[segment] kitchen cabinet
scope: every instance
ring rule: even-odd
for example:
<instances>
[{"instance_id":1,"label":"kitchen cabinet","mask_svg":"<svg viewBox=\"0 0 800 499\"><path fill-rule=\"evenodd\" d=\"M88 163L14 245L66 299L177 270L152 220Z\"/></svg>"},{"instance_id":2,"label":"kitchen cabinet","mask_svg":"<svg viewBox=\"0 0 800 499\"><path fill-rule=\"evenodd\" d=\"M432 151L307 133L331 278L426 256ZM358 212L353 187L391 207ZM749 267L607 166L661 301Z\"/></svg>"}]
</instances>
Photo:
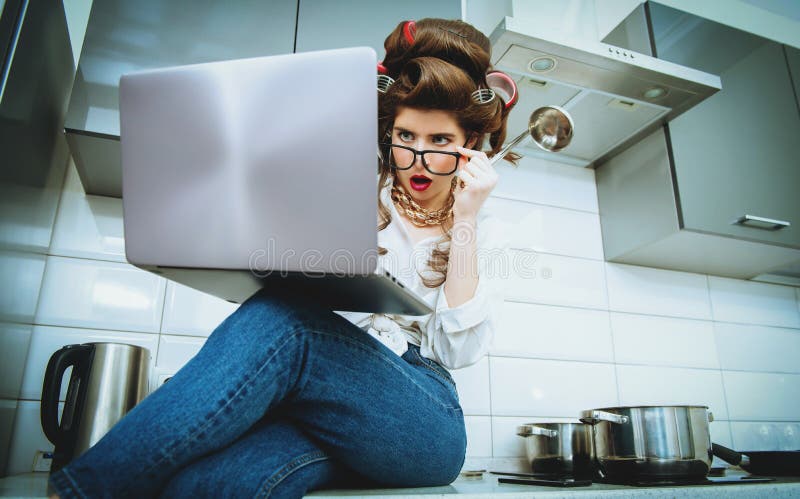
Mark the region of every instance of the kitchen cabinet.
<instances>
[{"instance_id":1,"label":"kitchen cabinet","mask_svg":"<svg viewBox=\"0 0 800 499\"><path fill-rule=\"evenodd\" d=\"M82 182L87 193L117 197L121 197L121 171L119 147L119 119L118 94L119 78L124 73L161 67L289 53L293 52L298 0L245 0L227 3L210 0L146 0L135 2L120 0L104 0L93 2L65 124L69 144Z\"/></svg>"},{"instance_id":2,"label":"kitchen cabinet","mask_svg":"<svg viewBox=\"0 0 800 499\"><path fill-rule=\"evenodd\" d=\"M60 132L64 117L74 68L65 15L60 5L47 6L42 3L9 0L0 5L0 113L0 249L45 254L49 247L59 196L68 157L67 147ZM4 255L0 260L7 263L9 255ZM3 282L7 290L11 284Z\"/></svg>"},{"instance_id":3,"label":"kitchen cabinet","mask_svg":"<svg viewBox=\"0 0 800 499\"><path fill-rule=\"evenodd\" d=\"M597 167L596 178L606 260L748 279L800 260L800 154L800 116L797 99L797 50L650 2L650 30L656 57L721 75L722 90L631 148Z\"/></svg>"},{"instance_id":4,"label":"kitchen cabinet","mask_svg":"<svg viewBox=\"0 0 800 499\"><path fill-rule=\"evenodd\" d=\"M461 0L405 0L401 2L394 0L350 0L346 2L332 2L328 0L300 0L298 14L296 52L300 52L358 46L369 46L376 50L378 60L382 59L384 53L383 44L387 35L402 20L431 17L453 19L461 19Z\"/></svg>"}]
</instances>

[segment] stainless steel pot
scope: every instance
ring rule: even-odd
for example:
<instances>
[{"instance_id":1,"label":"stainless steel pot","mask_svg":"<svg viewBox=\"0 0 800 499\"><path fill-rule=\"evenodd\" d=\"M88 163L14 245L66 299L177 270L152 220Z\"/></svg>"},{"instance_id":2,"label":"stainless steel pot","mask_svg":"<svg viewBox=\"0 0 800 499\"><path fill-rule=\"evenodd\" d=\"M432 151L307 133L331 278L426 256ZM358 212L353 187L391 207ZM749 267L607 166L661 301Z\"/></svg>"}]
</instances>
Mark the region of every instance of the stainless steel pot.
<instances>
[{"instance_id":1,"label":"stainless steel pot","mask_svg":"<svg viewBox=\"0 0 800 499\"><path fill-rule=\"evenodd\" d=\"M705 406L639 406L635 407L614 407L582 411L580 420L593 426L593 438L596 458L601 475L615 481L652 480L706 477L709 471L712 457L709 423L714 418Z\"/></svg>"},{"instance_id":2,"label":"stainless steel pot","mask_svg":"<svg viewBox=\"0 0 800 499\"><path fill-rule=\"evenodd\" d=\"M594 469L594 455L592 443L591 426L583 423L531 423L517 427L517 434L525 438L526 454L531 466L532 473L557 476L566 476L583 479L592 477Z\"/></svg>"}]
</instances>

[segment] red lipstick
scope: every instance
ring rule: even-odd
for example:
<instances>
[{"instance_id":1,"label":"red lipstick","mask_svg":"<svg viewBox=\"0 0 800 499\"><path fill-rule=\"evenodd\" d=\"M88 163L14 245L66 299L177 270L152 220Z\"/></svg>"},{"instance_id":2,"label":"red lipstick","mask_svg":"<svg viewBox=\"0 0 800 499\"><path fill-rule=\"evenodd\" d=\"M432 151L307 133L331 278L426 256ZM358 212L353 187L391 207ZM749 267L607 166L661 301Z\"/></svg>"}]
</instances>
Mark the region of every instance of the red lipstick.
<instances>
[{"instance_id":1,"label":"red lipstick","mask_svg":"<svg viewBox=\"0 0 800 499\"><path fill-rule=\"evenodd\" d=\"M427 189L432 183L432 179L429 178L423 175L413 175L410 179L410 184L413 189L417 191L423 191Z\"/></svg>"}]
</instances>

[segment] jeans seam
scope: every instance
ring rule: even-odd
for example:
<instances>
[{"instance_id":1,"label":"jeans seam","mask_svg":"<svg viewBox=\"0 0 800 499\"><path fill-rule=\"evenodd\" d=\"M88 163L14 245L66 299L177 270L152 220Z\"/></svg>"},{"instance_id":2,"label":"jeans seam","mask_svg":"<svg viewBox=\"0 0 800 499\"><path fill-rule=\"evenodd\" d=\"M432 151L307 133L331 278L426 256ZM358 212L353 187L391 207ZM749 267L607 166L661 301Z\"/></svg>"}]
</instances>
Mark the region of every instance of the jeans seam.
<instances>
[{"instance_id":1,"label":"jeans seam","mask_svg":"<svg viewBox=\"0 0 800 499\"><path fill-rule=\"evenodd\" d=\"M270 496L274 488L293 473L313 463L324 461L331 458L322 451L315 451L309 453L303 454L290 461L269 477L260 488L254 497L257 498L265 498Z\"/></svg>"},{"instance_id":2,"label":"jeans seam","mask_svg":"<svg viewBox=\"0 0 800 499\"><path fill-rule=\"evenodd\" d=\"M429 364L429 362L434 362L429 359L424 358L419 351L415 350L414 354L420 361L423 366L432 372L440 379L445 381L454 388L456 388L455 382L450 378Z\"/></svg>"},{"instance_id":3,"label":"jeans seam","mask_svg":"<svg viewBox=\"0 0 800 499\"><path fill-rule=\"evenodd\" d=\"M290 341L296 337L302 328L296 327L290 331L284 342L280 344L270 356L262 362L258 370L244 383L236 388L235 392L231 397L227 398L219 409L208 419L204 425L194 431L192 435L175 443L163 453L164 454L150 466L145 469L144 474L146 474L163 463L170 456L174 454L176 450L195 441L197 434L211 427L219 415L223 413L226 407L241 394L242 390L251 383L264 368Z\"/></svg>"},{"instance_id":4,"label":"jeans seam","mask_svg":"<svg viewBox=\"0 0 800 499\"><path fill-rule=\"evenodd\" d=\"M370 350L360 343L352 340L349 338L332 334L327 332L314 329L309 329L308 332L318 334L338 340L344 341L356 347L369 352L373 352L384 358L388 364L398 371L441 407L448 410L456 412L461 411L461 408L452 406L445 403L438 397L431 393L410 376L409 376L401 369L394 365L391 359L378 350Z\"/></svg>"}]
</instances>

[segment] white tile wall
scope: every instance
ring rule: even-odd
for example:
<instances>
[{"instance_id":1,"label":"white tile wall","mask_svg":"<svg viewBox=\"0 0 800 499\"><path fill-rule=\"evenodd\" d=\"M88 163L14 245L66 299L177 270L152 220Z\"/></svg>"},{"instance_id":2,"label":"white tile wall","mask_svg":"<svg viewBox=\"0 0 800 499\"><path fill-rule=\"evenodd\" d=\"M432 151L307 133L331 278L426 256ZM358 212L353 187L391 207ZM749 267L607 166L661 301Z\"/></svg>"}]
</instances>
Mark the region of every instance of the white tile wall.
<instances>
[{"instance_id":1,"label":"white tile wall","mask_svg":"<svg viewBox=\"0 0 800 499\"><path fill-rule=\"evenodd\" d=\"M492 195L509 199L516 199L542 205L555 206L597 213L598 209L597 197L593 170L571 167L540 159L522 158L516 168L502 161L496 166L500 179Z\"/></svg>"},{"instance_id":2,"label":"white tile wall","mask_svg":"<svg viewBox=\"0 0 800 499\"><path fill-rule=\"evenodd\" d=\"M28 324L0 323L0 345L2 345L2 361L0 361L0 399L15 399L20 398L20 386L22 381L25 365L25 360L28 354L33 326Z\"/></svg>"},{"instance_id":3,"label":"white tile wall","mask_svg":"<svg viewBox=\"0 0 800 499\"><path fill-rule=\"evenodd\" d=\"M611 312L611 327L613 332L615 356L616 362L624 364L643 364L661 366L672 366L719 369L717 352L714 337L714 328L712 322L705 321Z\"/></svg>"},{"instance_id":4,"label":"white tile wall","mask_svg":"<svg viewBox=\"0 0 800 499\"><path fill-rule=\"evenodd\" d=\"M613 364L590 363L493 357L490 360L491 394L492 414L500 416L516 416L533 415L547 417L577 417L581 410L617 405L616 381Z\"/></svg>"},{"instance_id":5,"label":"white tile wall","mask_svg":"<svg viewBox=\"0 0 800 499\"><path fill-rule=\"evenodd\" d=\"M716 341L721 367L726 370L758 371L773 372L800 373L800 329L791 329L766 326L734 324L728 323L714 322Z\"/></svg>"},{"instance_id":6,"label":"white tile wall","mask_svg":"<svg viewBox=\"0 0 800 499\"><path fill-rule=\"evenodd\" d=\"M486 204L486 209L503 220L512 222L511 227L510 247L528 249L540 252L600 260L604 259L603 254L598 214L594 213L534 204L522 201L491 197Z\"/></svg>"},{"instance_id":7,"label":"white tile wall","mask_svg":"<svg viewBox=\"0 0 800 499\"><path fill-rule=\"evenodd\" d=\"M203 336L208 336L218 324L237 309L237 305L174 282L167 282L163 321L161 327L163 332L176 335Z\"/></svg>"},{"instance_id":8,"label":"white tile wall","mask_svg":"<svg viewBox=\"0 0 800 499\"><path fill-rule=\"evenodd\" d=\"M54 256L49 255L36 316L36 323L41 324L145 332L159 332L165 292L165 280L155 275L138 269L128 264Z\"/></svg>"},{"instance_id":9,"label":"white tile wall","mask_svg":"<svg viewBox=\"0 0 800 499\"><path fill-rule=\"evenodd\" d=\"M458 389L460 402L465 415L487 415L491 414L490 403L489 359L486 357L476 363L466 368L455 370L451 372Z\"/></svg>"},{"instance_id":10,"label":"white tile wall","mask_svg":"<svg viewBox=\"0 0 800 499\"><path fill-rule=\"evenodd\" d=\"M197 353L205 342L205 338L182 336L162 335L160 337L160 342L156 364L159 369L163 372L169 372L173 373L177 371Z\"/></svg>"},{"instance_id":11,"label":"white tile wall","mask_svg":"<svg viewBox=\"0 0 800 499\"><path fill-rule=\"evenodd\" d=\"M3 476L6 469L9 457L7 452L10 448L13 435L13 424L18 404L17 400L10 400L0 399L0 449L5 450L0 453L0 476Z\"/></svg>"},{"instance_id":12,"label":"white tile wall","mask_svg":"<svg viewBox=\"0 0 800 499\"><path fill-rule=\"evenodd\" d=\"M27 252L7 251L0 248L0 276L3 276L3 284L0 288L0 321L24 323L32 323L34 318L39 297L46 260L46 256Z\"/></svg>"},{"instance_id":13,"label":"white tile wall","mask_svg":"<svg viewBox=\"0 0 800 499\"><path fill-rule=\"evenodd\" d=\"M725 387L725 393L732 421L800 421L800 374L785 374L730 371L723 371Z\"/></svg>"},{"instance_id":14,"label":"white tile wall","mask_svg":"<svg viewBox=\"0 0 800 499\"><path fill-rule=\"evenodd\" d=\"M612 338L608 312L603 310L596 310L524 303L505 302L502 314L491 353L498 356L591 361L600 362L613 362Z\"/></svg>"},{"instance_id":15,"label":"white tile wall","mask_svg":"<svg viewBox=\"0 0 800 499\"><path fill-rule=\"evenodd\" d=\"M487 206L511 226L517 275L506 283L507 298L490 356L470 367L453 372L466 416L469 464L512 470L524 465L524 440L515 434L516 426L525 422L574 421L580 410L614 405L693 403L710 406L717 420L710 425L713 441L741 448L776 449L800 447L800 363L800 291L782 286L603 262L593 170L524 158L520 167L499 166L501 180ZM58 212L50 255L31 260L28 254L2 260L2 273L18 276L19 287L0 291L0 333L4 362L0 367L0 444L10 448L9 471L28 471L35 450L51 447L41 433L38 416L42 372L49 355L61 345L101 338L150 347L158 374L173 374L199 350L209 334L236 306L124 264L120 201L85 195L71 166Z\"/></svg>"},{"instance_id":16,"label":"white tile wall","mask_svg":"<svg viewBox=\"0 0 800 499\"><path fill-rule=\"evenodd\" d=\"M491 418L487 416L465 416L465 424L467 436L467 456L472 457L485 457L492 456L492 445Z\"/></svg>"},{"instance_id":17,"label":"white tile wall","mask_svg":"<svg viewBox=\"0 0 800 499\"><path fill-rule=\"evenodd\" d=\"M513 272L507 284L506 293L506 300L601 309L606 309L608 303L604 277L603 262L594 260L560 256L530 251L511 250Z\"/></svg>"},{"instance_id":18,"label":"white tile wall","mask_svg":"<svg viewBox=\"0 0 800 499\"><path fill-rule=\"evenodd\" d=\"M796 289L786 286L709 276L709 284L710 294L713 310L714 320L719 321L778 326L793 328L800 328L800 315L798 315Z\"/></svg>"},{"instance_id":19,"label":"white tile wall","mask_svg":"<svg viewBox=\"0 0 800 499\"><path fill-rule=\"evenodd\" d=\"M615 311L703 319L711 319L711 313L706 276L702 275L612 263L606 263L606 274L610 309Z\"/></svg>"},{"instance_id":20,"label":"white tile wall","mask_svg":"<svg viewBox=\"0 0 800 499\"><path fill-rule=\"evenodd\" d=\"M31 472L35 455L38 450L49 452L53 451L54 445L48 441L41 427L40 418L40 401L27 401L21 400L18 404L14 421L13 432L9 449L8 465L6 471L8 475Z\"/></svg>"}]
</instances>

